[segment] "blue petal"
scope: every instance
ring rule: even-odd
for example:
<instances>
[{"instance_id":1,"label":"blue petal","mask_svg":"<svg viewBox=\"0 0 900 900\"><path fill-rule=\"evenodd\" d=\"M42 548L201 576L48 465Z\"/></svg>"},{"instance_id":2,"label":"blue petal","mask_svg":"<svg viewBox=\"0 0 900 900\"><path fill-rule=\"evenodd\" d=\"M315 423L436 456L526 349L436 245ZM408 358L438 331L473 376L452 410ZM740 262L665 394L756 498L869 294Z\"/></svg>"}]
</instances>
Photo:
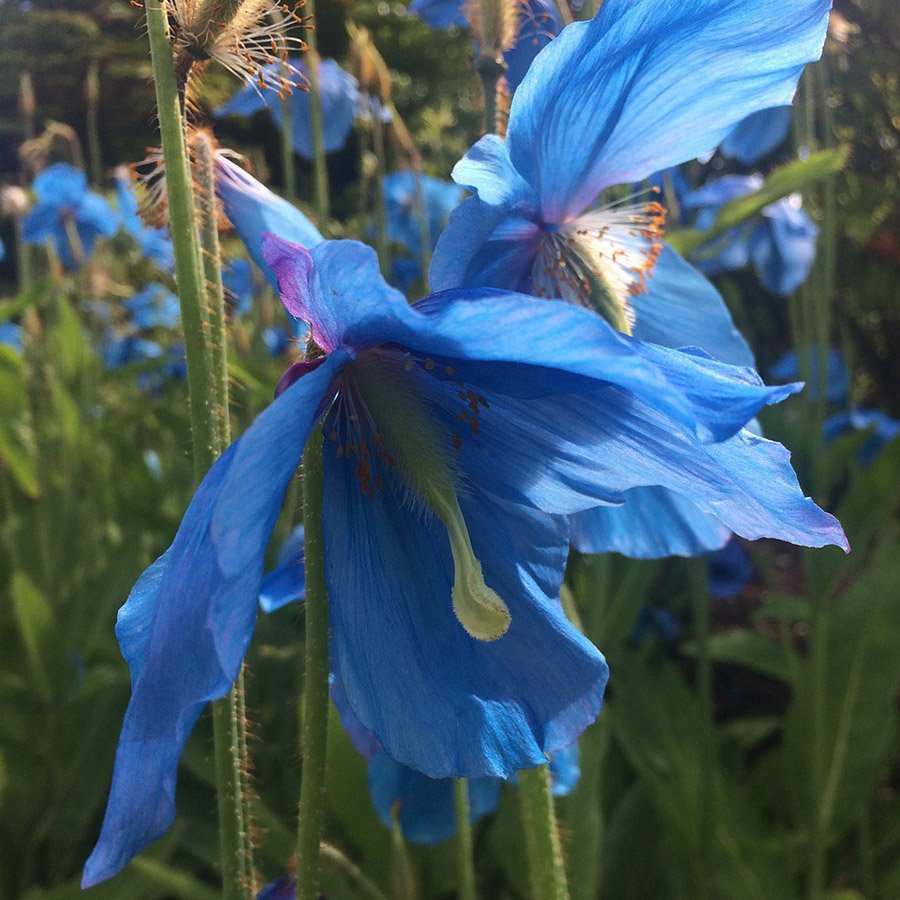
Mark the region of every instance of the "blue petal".
<instances>
[{"instance_id":1,"label":"blue petal","mask_svg":"<svg viewBox=\"0 0 900 900\"><path fill-rule=\"evenodd\" d=\"M486 581L507 602L512 618L509 630L500 639L485 644L470 637L455 618L451 601L452 562L445 527L426 511L410 510L405 487L388 471L382 489L363 497L349 461L337 458L326 446L324 528L334 662L345 686L349 704L360 721L377 736L391 757L432 777L510 775L514 770L544 762L544 753L569 744L598 714L607 671L601 655L567 622L556 598L565 565L567 538L564 522L533 510L499 501L473 480L459 502Z\"/></svg>"},{"instance_id":2,"label":"blue petal","mask_svg":"<svg viewBox=\"0 0 900 900\"><path fill-rule=\"evenodd\" d=\"M785 198L763 209L763 223L756 228L750 242L750 255L764 288L774 293L788 295L798 288L809 276L815 259L818 229L806 212L798 207L792 198Z\"/></svg>"},{"instance_id":3,"label":"blue petal","mask_svg":"<svg viewBox=\"0 0 900 900\"><path fill-rule=\"evenodd\" d=\"M91 233L97 236L110 237L116 233L119 225L119 219L109 203L104 197L89 191L82 199L75 212L75 218L80 234Z\"/></svg>"},{"instance_id":4,"label":"blue petal","mask_svg":"<svg viewBox=\"0 0 900 900\"><path fill-rule=\"evenodd\" d=\"M59 162L52 165L42 171L35 179L32 186L39 201L50 204L58 208L69 207L73 208L78 206L88 192L88 185L86 176L84 172L66 163Z\"/></svg>"},{"instance_id":5,"label":"blue petal","mask_svg":"<svg viewBox=\"0 0 900 900\"><path fill-rule=\"evenodd\" d=\"M683 199L682 204L685 209L694 209L712 207L717 211L719 207L730 201L751 193L760 189L764 183L761 176L754 174L752 175L727 175L708 182L702 186L687 193ZM702 228L708 227L713 223L709 220L708 224L696 224Z\"/></svg>"},{"instance_id":6,"label":"blue petal","mask_svg":"<svg viewBox=\"0 0 900 900\"><path fill-rule=\"evenodd\" d=\"M560 749L551 754L549 761L549 767L551 778L551 787L553 795L559 797L569 795L575 788L580 778L580 756L578 743L574 742L570 745Z\"/></svg>"},{"instance_id":7,"label":"blue petal","mask_svg":"<svg viewBox=\"0 0 900 900\"><path fill-rule=\"evenodd\" d=\"M571 540L574 547L584 553L616 552L628 557L650 559L672 556L693 556L722 547L731 536L731 531L712 516L702 511L688 498L661 487L643 487L625 492L623 505L596 507L570 517Z\"/></svg>"},{"instance_id":8,"label":"blue petal","mask_svg":"<svg viewBox=\"0 0 900 900\"><path fill-rule=\"evenodd\" d=\"M42 243L52 237L57 233L59 225L59 208L49 203L38 201L21 220L22 239L25 244L35 244Z\"/></svg>"},{"instance_id":9,"label":"blue petal","mask_svg":"<svg viewBox=\"0 0 900 900\"><path fill-rule=\"evenodd\" d=\"M635 314L634 337L668 347L698 346L717 359L733 365L752 366L754 361L752 352L742 335L735 328L729 312L718 292L710 283L667 245L659 258L647 286L647 292L630 298Z\"/></svg>"},{"instance_id":10,"label":"blue petal","mask_svg":"<svg viewBox=\"0 0 900 900\"><path fill-rule=\"evenodd\" d=\"M141 291L123 302L123 306L129 314L135 327L142 329L147 329L156 327L173 328L177 326L180 318L180 309L177 297L159 284L154 283L147 286Z\"/></svg>"},{"instance_id":11,"label":"blue petal","mask_svg":"<svg viewBox=\"0 0 900 900\"><path fill-rule=\"evenodd\" d=\"M413 0L409 7L410 11L432 27L440 29L447 29L453 26L464 26L468 23L465 14L465 0Z\"/></svg>"},{"instance_id":12,"label":"blue petal","mask_svg":"<svg viewBox=\"0 0 900 900\"><path fill-rule=\"evenodd\" d=\"M405 838L412 843L434 844L449 838L456 832L455 799L455 780L451 778L433 779L395 761L383 750L369 763L369 789L373 805L386 827L392 827L392 812L397 803L399 824ZM476 778L468 782L470 813L470 821L475 821L494 810L499 802L499 778Z\"/></svg>"},{"instance_id":13,"label":"blue petal","mask_svg":"<svg viewBox=\"0 0 900 900\"><path fill-rule=\"evenodd\" d=\"M900 420L894 419L881 411L856 408L830 416L824 424L823 434L827 444L841 434L854 430L871 430L871 434L858 451L857 458L861 464L866 465L873 463L884 447L900 436Z\"/></svg>"},{"instance_id":14,"label":"blue petal","mask_svg":"<svg viewBox=\"0 0 900 900\"><path fill-rule=\"evenodd\" d=\"M826 352L826 397L829 402L838 405L845 404L849 392L850 384L850 376L840 351L831 349ZM770 368L771 377L780 381L799 379L801 375L797 352L792 350ZM818 385L819 355L816 348L812 348L812 355L807 390L811 399L816 399L818 395ZM808 349L802 353L810 353Z\"/></svg>"},{"instance_id":15,"label":"blue petal","mask_svg":"<svg viewBox=\"0 0 900 900\"><path fill-rule=\"evenodd\" d=\"M515 91L525 76L531 64L541 50L560 33L564 24L554 0L528 0L520 5L514 46L503 53L507 68L505 76L508 87L511 92Z\"/></svg>"},{"instance_id":16,"label":"blue petal","mask_svg":"<svg viewBox=\"0 0 900 900\"><path fill-rule=\"evenodd\" d=\"M262 255L262 236L269 231L304 247L313 247L324 239L311 221L298 209L290 203L272 192L243 169L224 157L216 156L216 188L226 216L234 227L251 257L263 272L274 289L278 289L277 279Z\"/></svg>"},{"instance_id":17,"label":"blue petal","mask_svg":"<svg viewBox=\"0 0 900 900\"><path fill-rule=\"evenodd\" d=\"M303 601L305 596L304 530L302 525L296 527L291 533L280 550L276 567L266 575L261 584L259 601L261 609L266 613L270 613L294 601Z\"/></svg>"},{"instance_id":18,"label":"blue petal","mask_svg":"<svg viewBox=\"0 0 900 900\"><path fill-rule=\"evenodd\" d=\"M738 594L749 581L753 574L752 562L743 545L733 537L724 547L708 555L709 594L712 599L723 599Z\"/></svg>"},{"instance_id":19,"label":"blue petal","mask_svg":"<svg viewBox=\"0 0 900 900\"><path fill-rule=\"evenodd\" d=\"M558 222L580 214L604 187L640 181L660 170L712 151L744 117L760 109L790 103L803 65L820 57L831 0L799 0L786 6L779 0L759 0L751 4L720 0L607 0L591 22L571 24L539 54L513 98L507 135L513 165L539 193L545 220Z\"/></svg>"},{"instance_id":20,"label":"blue petal","mask_svg":"<svg viewBox=\"0 0 900 900\"><path fill-rule=\"evenodd\" d=\"M433 248L450 213L461 201L463 192L457 185L408 170L402 170L390 174L383 180L382 187L387 204L388 222L388 237L392 241L400 244L413 253L420 253L421 240L416 180L420 180L426 215L430 244L429 249Z\"/></svg>"},{"instance_id":21,"label":"blue petal","mask_svg":"<svg viewBox=\"0 0 900 900\"><path fill-rule=\"evenodd\" d=\"M83 886L88 887L114 875L140 850L163 833L173 821L177 764L186 740L206 702L228 693L252 635L262 574L263 555L288 482L292 476L326 390L345 359L337 353L282 394L218 460L201 483L170 548L137 583L122 615L123 650L132 669L133 689L118 746L110 796L100 838L84 869Z\"/></svg>"},{"instance_id":22,"label":"blue petal","mask_svg":"<svg viewBox=\"0 0 900 900\"><path fill-rule=\"evenodd\" d=\"M734 158L744 165L748 165L754 163L774 150L786 140L790 128L792 111L790 106L781 106L757 111L741 121L721 144L719 150L727 157Z\"/></svg>"}]
</instances>

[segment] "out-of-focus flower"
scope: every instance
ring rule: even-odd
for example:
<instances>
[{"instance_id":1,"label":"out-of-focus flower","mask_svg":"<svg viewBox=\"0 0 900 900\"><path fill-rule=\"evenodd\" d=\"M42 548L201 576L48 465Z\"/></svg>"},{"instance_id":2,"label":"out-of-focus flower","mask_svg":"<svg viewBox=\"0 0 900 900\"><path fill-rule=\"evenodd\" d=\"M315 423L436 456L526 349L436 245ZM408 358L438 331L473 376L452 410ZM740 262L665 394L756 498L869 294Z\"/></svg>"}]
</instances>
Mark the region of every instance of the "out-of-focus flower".
<instances>
[{"instance_id":1,"label":"out-of-focus flower","mask_svg":"<svg viewBox=\"0 0 900 900\"><path fill-rule=\"evenodd\" d=\"M450 213L462 200L464 192L458 185L408 170L390 173L383 181L383 190L387 207L389 240L399 244L415 255L421 252L421 234L418 205L416 195L417 188L416 181L420 179L427 221L427 228L430 239L430 249L433 248Z\"/></svg>"},{"instance_id":2,"label":"out-of-focus flower","mask_svg":"<svg viewBox=\"0 0 900 900\"><path fill-rule=\"evenodd\" d=\"M157 342L134 335L128 335L120 337L110 336L102 350L102 356L105 366L109 369L117 369L130 364L160 358L163 354L163 349Z\"/></svg>"},{"instance_id":3,"label":"out-of-focus flower","mask_svg":"<svg viewBox=\"0 0 900 900\"><path fill-rule=\"evenodd\" d=\"M632 643L639 646L645 643L652 635L656 636L664 648L670 653L674 653L678 646L680 635L680 626L674 615L667 609L657 604L647 604L641 607L630 636Z\"/></svg>"},{"instance_id":4,"label":"out-of-focus flower","mask_svg":"<svg viewBox=\"0 0 900 900\"><path fill-rule=\"evenodd\" d=\"M900 420L895 419L880 411L859 408L856 408L834 414L828 418L824 424L824 438L828 444L840 435L853 431L866 431L871 432L858 450L857 459L863 465L869 465L873 463L884 448L890 443L900 437Z\"/></svg>"},{"instance_id":5,"label":"out-of-focus flower","mask_svg":"<svg viewBox=\"0 0 900 900\"><path fill-rule=\"evenodd\" d=\"M575 306L497 291L460 290L434 294L411 306L382 280L374 250L352 241L324 242L311 251L268 234L262 246L288 312L307 322L316 352L284 373L274 401L215 463L199 486L172 545L139 579L118 618L117 635L133 678L103 829L83 874L86 887L109 877L172 823L178 758L206 702L227 692L237 674L255 626L265 552L286 491L310 435L323 422L325 573L330 601L331 663L354 714L395 760L433 777L505 777L574 742L599 711L608 672L603 656L566 619L558 598L568 551L567 515L599 503L618 504L629 487L658 484L693 497L733 530L753 538L766 533L807 545L847 544L838 523L803 497L783 448L739 429L763 406L791 394L793 387L765 388L754 374L697 355L644 343L617 333L600 318Z\"/></svg>"},{"instance_id":6,"label":"out-of-focus flower","mask_svg":"<svg viewBox=\"0 0 900 900\"><path fill-rule=\"evenodd\" d=\"M248 260L240 258L237 258L223 262L222 278L226 301L237 316L247 316L251 310L254 291L254 283L252 266Z\"/></svg>"},{"instance_id":7,"label":"out-of-focus flower","mask_svg":"<svg viewBox=\"0 0 900 900\"><path fill-rule=\"evenodd\" d=\"M359 104L359 92L356 78L343 70L333 59L322 59L318 71L318 86L322 109L324 149L328 153L335 152L344 146L356 116ZM213 113L217 116L236 115L247 116L267 108L276 124L280 125L283 112L282 101L275 87L262 87L255 81L247 84ZM291 117L293 146L296 153L308 160L314 159L309 92L305 91L293 91L289 98ZM291 65L305 75L307 71L305 62L297 58L291 61ZM273 73L278 69L279 63L270 67Z\"/></svg>"},{"instance_id":8,"label":"out-of-focus flower","mask_svg":"<svg viewBox=\"0 0 900 900\"><path fill-rule=\"evenodd\" d=\"M85 173L66 163L55 163L39 174L32 185L38 201L22 220L22 239L24 243L37 244L52 240L57 254L64 267L70 270L76 268L90 256L97 237L111 237L118 228L117 216L105 198L89 190Z\"/></svg>"},{"instance_id":9,"label":"out-of-focus flower","mask_svg":"<svg viewBox=\"0 0 900 900\"><path fill-rule=\"evenodd\" d=\"M746 549L737 539L733 538L721 549L707 555L708 573L708 585L710 597L715 600L724 599L738 594L749 581L753 574L752 562Z\"/></svg>"},{"instance_id":10,"label":"out-of-focus flower","mask_svg":"<svg viewBox=\"0 0 900 900\"><path fill-rule=\"evenodd\" d=\"M139 215L139 205L133 189L133 183L130 171L127 167L121 166L116 169L115 177L116 193L122 226L136 241L145 255L159 264L163 269L170 270L174 267L174 250L167 230L146 226Z\"/></svg>"},{"instance_id":11,"label":"out-of-focus flower","mask_svg":"<svg viewBox=\"0 0 900 900\"><path fill-rule=\"evenodd\" d=\"M0 189L0 214L15 219L21 219L27 212L30 204L27 194L21 187L10 185Z\"/></svg>"},{"instance_id":12,"label":"out-of-focus flower","mask_svg":"<svg viewBox=\"0 0 900 900\"><path fill-rule=\"evenodd\" d=\"M123 306L128 313L134 326L139 329L166 328L175 328L180 320L180 310L178 298L161 284L152 283L136 294L123 302Z\"/></svg>"},{"instance_id":13,"label":"out-of-focus flower","mask_svg":"<svg viewBox=\"0 0 900 900\"><path fill-rule=\"evenodd\" d=\"M809 216L802 208L800 194L795 194L764 207L759 216L729 230L698 249L693 260L695 265L707 275L743 268L752 264L763 286L771 292L784 295L792 293L807 279L814 263L818 229ZM729 175L711 182L689 193L682 201L683 209L696 211L694 227L704 231L713 225L720 209L725 203L758 190L764 184L760 175L747 176Z\"/></svg>"},{"instance_id":14,"label":"out-of-focus flower","mask_svg":"<svg viewBox=\"0 0 900 900\"><path fill-rule=\"evenodd\" d=\"M0 322L0 343L13 349L19 352L23 351L22 329L20 325L9 321Z\"/></svg>"},{"instance_id":15,"label":"out-of-focus flower","mask_svg":"<svg viewBox=\"0 0 900 900\"><path fill-rule=\"evenodd\" d=\"M841 353L835 349L829 349L826 356L826 370L825 374L826 390L826 398L829 403L840 406L845 405L849 394L850 376ZM802 377L798 351L791 350L770 368L771 377L779 381L795 381ZM819 395L819 355L816 347L800 351L803 356L811 353L809 364L809 381L806 388L811 399L816 400Z\"/></svg>"},{"instance_id":16,"label":"out-of-focus flower","mask_svg":"<svg viewBox=\"0 0 900 900\"><path fill-rule=\"evenodd\" d=\"M466 0L413 0L409 7L410 11L433 28L442 29L447 29L451 27L463 27L467 25L467 19L465 13Z\"/></svg>"},{"instance_id":17,"label":"out-of-focus flower","mask_svg":"<svg viewBox=\"0 0 900 900\"><path fill-rule=\"evenodd\" d=\"M790 130L792 111L790 106L778 106L753 113L738 124L720 145L719 149L724 156L735 159L744 165L753 164L773 151L785 141Z\"/></svg>"}]
</instances>

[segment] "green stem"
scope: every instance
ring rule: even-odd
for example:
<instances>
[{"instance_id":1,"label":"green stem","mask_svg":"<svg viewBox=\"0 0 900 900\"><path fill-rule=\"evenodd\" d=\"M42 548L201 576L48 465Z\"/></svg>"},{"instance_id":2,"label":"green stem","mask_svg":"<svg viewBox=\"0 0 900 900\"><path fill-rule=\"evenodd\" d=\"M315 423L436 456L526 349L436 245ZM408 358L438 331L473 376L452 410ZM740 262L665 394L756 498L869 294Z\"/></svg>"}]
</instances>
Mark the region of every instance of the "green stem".
<instances>
[{"instance_id":1,"label":"green stem","mask_svg":"<svg viewBox=\"0 0 900 900\"><path fill-rule=\"evenodd\" d=\"M711 642L710 604L708 589L707 563L704 556L689 562L691 569L691 590L695 629L696 655L696 682L701 711L701 727L699 752L700 762L700 777L698 795L698 869L701 878L702 896L707 896L709 892L709 877L713 846L714 830L713 781L716 762Z\"/></svg>"},{"instance_id":2,"label":"green stem","mask_svg":"<svg viewBox=\"0 0 900 900\"><path fill-rule=\"evenodd\" d=\"M385 893L351 860L338 848L322 840L320 847L320 856L323 866L329 868L344 878L348 884L352 885L360 898L367 898L367 900L387 900Z\"/></svg>"},{"instance_id":3,"label":"green stem","mask_svg":"<svg viewBox=\"0 0 900 900\"><path fill-rule=\"evenodd\" d=\"M551 789L549 769L547 764L519 772L519 790L533 900L568 900L569 896Z\"/></svg>"},{"instance_id":4,"label":"green stem","mask_svg":"<svg viewBox=\"0 0 900 900\"><path fill-rule=\"evenodd\" d=\"M455 803L457 834L457 859L459 883L458 895L461 900L477 900L476 883L474 863L473 844L468 783L465 778L455 778Z\"/></svg>"},{"instance_id":5,"label":"green stem","mask_svg":"<svg viewBox=\"0 0 900 900\"><path fill-rule=\"evenodd\" d=\"M810 702L810 735L809 739L810 755L810 852L808 897L812 900L818 900L825 894L825 862L827 850L827 815L823 812L822 797L825 779L824 719L826 702L825 683L827 668L827 639L828 617L824 596L813 596L810 626L810 655L808 663L808 687Z\"/></svg>"},{"instance_id":6,"label":"green stem","mask_svg":"<svg viewBox=\"0 0 900 900\"><path fill-rule=\"evenodd\" d=\"M280 140L282 164L283 190L285 198L292 203L297 199L297 182L292 130L292 112L293 94L286 94L281 101L282 115L280 130Z\"/></svg>"},{"instance_id":7,"label":"green stem","mask_svg":"<svg viewBox=\"0 0 900 900\"><path fill-rule=\"evenodd\" d=\"M160 0L146 0L145 4L166 177L167 194L184 335L190 400L195 475L199 481L222 451L228 435L227 408L215 399L227 395L222 385L210 391L208 384L223 378L224 367L215 367L213 346L224 345L224 334L212 336L187 144L184 116L169 39L166 7ZM239 676L234 690L228 697L212 704L223 889L225 900L240 900L253 896L252 862L246 848L249 842L243 786L246 762L241 757L241 718L243 679Z\"/></svg>"},{"instance_id":8,"label":"green stem","mask_svg":"<svg viewBox=\"0 0 900 900\"><path fill-rule=\"evenodd\" d=\"M97 60L92 60L89 64L85 86L86 102L86 120L91 182L96 188L102 184L102 166L101 147L99 131L99 110L100 90L99 65Z\"/></svg>"},{"instance_id":9,"label":"green stem","mask_svg":"<svg viewBox=\"0 0 900 900\"><path fill-rule=\"evenodd\" d=\"M387 215L384 182L386 175L386 156L383 125L378 121L377 117L373 117L373 148L376 161L375 198L376 249L382 273L387 277L389 273L390 260L387 235Z\"/></svg>"},{"instance_id":10,"label":"green stem","mask_svg":"<svg viewBox=\"0 0 900 900\"><path fill-rule=\"evenodd\" d=\"M496 100L498 83L506 68L501 59L486 55L481 55L475 59L475 68L481 80L484 105L483 129L485 134L496 133L497 119L497 107Z\"/></svg>"},{"instance_id":11,"label":"green stem","mask_svg":"<svg viewBox=\"0 0 900 900\"><path fill-rule=\"evenodd\" d=\"M304 698L304 708L301 712L303 765L301 784L297 841L297 900L315 900L319 897L320 865L319 847L323 828L328 716L329 641L328 604L324 568L324 547L322 527L323 487L323 446L321 428L315 427L303 456L306 602L306 654Z\"/></svg>"},{"instance_id":12,"label":"green stem","mask_svg":"<svg viewBox=\"0 0 900 900\"><path fill-rule=\"evenodd\" d=\"M324 235L327 230L327 223L330 212L328 177L324 144L324 136L321 100L318 88L318 71L320 60L317 50L315 27L315 0L306 0L305 11L308 18L313 22L313 27L306 28L305 39L308 46L307 65L309 83L311 128L314 153L314 196L319 228Z\"/></svg>"}]
</instances>

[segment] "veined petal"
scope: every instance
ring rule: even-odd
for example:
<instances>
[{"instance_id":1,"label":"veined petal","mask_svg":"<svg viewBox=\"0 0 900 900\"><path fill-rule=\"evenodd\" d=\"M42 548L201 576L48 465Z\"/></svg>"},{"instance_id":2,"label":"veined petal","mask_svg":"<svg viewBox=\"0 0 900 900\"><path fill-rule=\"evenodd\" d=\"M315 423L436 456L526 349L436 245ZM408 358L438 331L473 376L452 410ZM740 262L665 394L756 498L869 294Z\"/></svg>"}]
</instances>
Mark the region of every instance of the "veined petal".
<instances>
[{"instance_id":1,"label":"veined petal","mask_svg":"<svg viewBox=\"0 0 900 900\"><path fill-rule=\"evenodd\" d=\"M731 531L709 513L700 510L687 498L661 487L642 487L625 492L623 505L597 507L570 516L571 540L574 547L584 553L616 552L632 558L656 559L671 556L694 556L722 547L731 536Z\"/></svg>"},{"instance_id":2,"label":"veined petal","mask_svg":"<svg viewBox=\"0 0 900 900\"><path fill-rule=\"evenodd\" d=\"M546 588L558 589L565 563L567 539L565 522L528 508L502 502L472 483L459 501L486 583L503 598L511 615L510 627L499 639L486 642L470 638L454 614L450 591L454 569L446 527L430 511L410 509L407 489L396 476L386 472L382 487L363 495L349 460L338 458L326 444L324 532L327 546L326 577L329 589L333 654L352 710L393 758L432 777L506 775L518 768L542 763L546 752L570 744L598 713L607 670L601 655L566 621L558 601Z\"/></svg>"},{"instance_id":3,"label":"veined petal","mask_svg":"<svg viewBox=\"0 0 900 900\"><path fill-rule=\"evenodd\" d=\"M282 394L214 464L196 492L170 549L139 579L122 613L119 630L132 674L133 690L120 737L109 800L100 838L84 869L83 886L88 887L114 875L137 853L164 832L173 821L177 764L185 743L205 704L227 693L236 676L254 628L265 549L285 492L329 385L346 358L338 353Z\"/></svg>"},{"instance_id":4,"label":"veined petal","mask_svg":"<svg viewBox=\"0 0 900 900\"><path fill-rule=\"evenodd\" d=\"M656 262L652 276L647 282L647 292L631 297L630 302L635 314L634 337L668 347L698 346L717 359L733 365L750 366L754 364L753 354L744 338L735 327L730 313L718 292L709 281L686 262L670 247L666 246Z\"/></svg>"},{"instance_id":5,"label":"veined petal","mask_svg":"<svg viewBox=\"0 0 900 900\"><path fill-rule=\"evenodd\" d=\"M799 0L786 6L778 0L607 0L591 22L570 25L538 55L513 98L507 135L512 164L540 195L544 218L555 223L582 212L604 187L641 181L660 170L712 151L744 117L760 109L790 103L803 65L820 57L831 0Z\"/></svg>"}]
</instances>

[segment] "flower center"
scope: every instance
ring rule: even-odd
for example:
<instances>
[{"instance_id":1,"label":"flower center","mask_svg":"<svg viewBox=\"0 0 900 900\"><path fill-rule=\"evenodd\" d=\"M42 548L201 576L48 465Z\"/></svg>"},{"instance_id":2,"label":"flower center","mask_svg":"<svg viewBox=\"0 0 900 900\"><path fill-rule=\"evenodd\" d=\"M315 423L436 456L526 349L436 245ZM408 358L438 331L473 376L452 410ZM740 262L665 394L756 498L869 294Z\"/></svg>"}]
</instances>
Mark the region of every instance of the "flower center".
<instances>
[{"instance_id":1,"label":"flower center","mask_svg":"<svg viewBox=\"0 0 900 900\"><path fill-rule=\"evenodd\" d=\"M546 234L532 270L534 289L539 296L557 297L593 309L619 331L630 334L635 320L630 298L645 293L655 265L663 247L662 240L666 215L664 207L654 200L643 204L610 206L586 213Z\"/></svg>"},{"instance_id":2,"label":"flower center","mask_svg":"<svg viewBox=\"0 0 900 900\"><path fill-rule=\"evenodd\" d=\"M424 504L446 527L454 568L451 598L455 615L468 634L477 640L490 641L500 638L509 628L510 614L504 601L485 583L481 564L475 555L466 523L459 504L457 486L460 477L450 453L450 446L458 447L459 435L446 435L425 400L415 388L415 378L422 375L411 371L416 364L411 357L380 351L373 351L360 355L349 367L350 380L343 394L352 408L347 411L351 418L365 415L375 432L376 456L381 462L398 471L413 500ZM364 451L357 465L357 475L364 496L381 486L380 476L373 482L369 465L370 452L364 442L360 442ZM424 372L449 371L428 358L421 367Z\"/></svg>"}]
</instances>

